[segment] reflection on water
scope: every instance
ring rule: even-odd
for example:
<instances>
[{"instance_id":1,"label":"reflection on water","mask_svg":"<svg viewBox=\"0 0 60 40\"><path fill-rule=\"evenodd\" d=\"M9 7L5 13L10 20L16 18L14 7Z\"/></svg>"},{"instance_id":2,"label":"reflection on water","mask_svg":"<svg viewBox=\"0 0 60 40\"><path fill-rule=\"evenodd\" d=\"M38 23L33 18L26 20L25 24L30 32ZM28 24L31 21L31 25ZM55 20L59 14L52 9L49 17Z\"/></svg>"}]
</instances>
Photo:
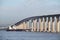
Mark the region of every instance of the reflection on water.
<instances>
[{"instance_id":1,"label":"reflection on water","mask_svg":"<svg viewBox=\"0 0 60 40\"><path fill-rule=\"evenodd\" d=\"M24 32L16 31L18 32L14 31L0 31L0 40L60 40L60 33L49 33L37 32Z\"/></svg>"}]
</instances>

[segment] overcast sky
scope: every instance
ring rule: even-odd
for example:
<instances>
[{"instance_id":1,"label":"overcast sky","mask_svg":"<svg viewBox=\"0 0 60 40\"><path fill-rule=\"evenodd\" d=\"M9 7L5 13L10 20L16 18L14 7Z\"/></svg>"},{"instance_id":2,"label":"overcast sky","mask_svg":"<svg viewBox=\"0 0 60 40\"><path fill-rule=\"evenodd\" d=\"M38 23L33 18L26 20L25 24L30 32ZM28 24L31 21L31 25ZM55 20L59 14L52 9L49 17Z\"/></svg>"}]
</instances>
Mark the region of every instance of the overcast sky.
<instances>
[{"instance_id":1,"label":"overcast sky","mask_svg":"<svg viewBox=\"0 0 60 40\"><path fill-rule=\"evenodd\" d=\"M0 0L0 26L8 26L14 24L19 21L25 18L33 16L38 16L45 15L56 14L60 14L60 0Z\"/></svg>"}]
</instances>

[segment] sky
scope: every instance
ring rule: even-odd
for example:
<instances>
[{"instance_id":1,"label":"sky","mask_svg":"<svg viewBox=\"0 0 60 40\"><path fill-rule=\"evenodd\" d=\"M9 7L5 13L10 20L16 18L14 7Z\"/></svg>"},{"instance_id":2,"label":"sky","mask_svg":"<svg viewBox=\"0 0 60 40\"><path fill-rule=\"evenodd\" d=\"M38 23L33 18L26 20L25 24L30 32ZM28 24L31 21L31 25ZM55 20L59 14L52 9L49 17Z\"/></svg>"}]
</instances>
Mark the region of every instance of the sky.
<instances>
[{"instance_id":1,"label":"sky","mask_svg":"<svg viewBox=\"0 0 60 40\"><path fill-rule=\"evenodd\" d=\"M0 26L8 26L16 23L23 19L30 17L35 16L47 15L56 14L60 14L60 0L0 0Z\"/></svg>"}]
</instances>

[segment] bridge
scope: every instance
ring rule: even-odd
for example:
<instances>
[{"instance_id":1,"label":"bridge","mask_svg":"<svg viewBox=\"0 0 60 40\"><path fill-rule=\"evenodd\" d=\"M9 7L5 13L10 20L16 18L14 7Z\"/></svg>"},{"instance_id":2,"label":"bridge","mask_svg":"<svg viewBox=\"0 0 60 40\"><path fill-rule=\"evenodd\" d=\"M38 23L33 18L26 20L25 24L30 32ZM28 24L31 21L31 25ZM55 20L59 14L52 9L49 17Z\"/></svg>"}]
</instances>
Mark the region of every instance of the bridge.
<instances>
[{"instance_id":1,"label":"bridge","mask_svg":"<svg viewBox=\"0 0 60 40\"><path fill-rule=\"evenodd\" d=\"M37 16L29 17L22 20L18 22L11 27L13 29L17 29L15 30L19 29L20 30L21 29L22 30L26 29L24 30L28 29L28 32L30 30L32 32L60 32L60 14L52 14L54 15L49 15Z\"/></svg>"}]
</instances>

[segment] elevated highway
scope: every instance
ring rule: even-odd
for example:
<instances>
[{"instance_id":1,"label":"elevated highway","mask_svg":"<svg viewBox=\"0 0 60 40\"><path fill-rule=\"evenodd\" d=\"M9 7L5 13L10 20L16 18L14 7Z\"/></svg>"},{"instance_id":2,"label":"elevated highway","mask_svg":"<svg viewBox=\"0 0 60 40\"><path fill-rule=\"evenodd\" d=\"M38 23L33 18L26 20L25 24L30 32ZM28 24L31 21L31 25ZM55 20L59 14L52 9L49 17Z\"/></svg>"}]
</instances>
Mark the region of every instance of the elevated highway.
<instances>
[{"instance_id":1,"label":"elevated highway","mask_svg":"<svg viewBox=\"0 0 60 40\"><path fill-rule=\"evenodd\" d=\"M12 29L15 29L13 28L14 26L16 30L19 29L24 29L22 30L26 29L24 30L29 29L31 30L29 31L36 32L60 32L60 14L52 14L54 15L49 15L37 16L29 17L22 20L11 26Z\"/></svg>"}]
</instances>

